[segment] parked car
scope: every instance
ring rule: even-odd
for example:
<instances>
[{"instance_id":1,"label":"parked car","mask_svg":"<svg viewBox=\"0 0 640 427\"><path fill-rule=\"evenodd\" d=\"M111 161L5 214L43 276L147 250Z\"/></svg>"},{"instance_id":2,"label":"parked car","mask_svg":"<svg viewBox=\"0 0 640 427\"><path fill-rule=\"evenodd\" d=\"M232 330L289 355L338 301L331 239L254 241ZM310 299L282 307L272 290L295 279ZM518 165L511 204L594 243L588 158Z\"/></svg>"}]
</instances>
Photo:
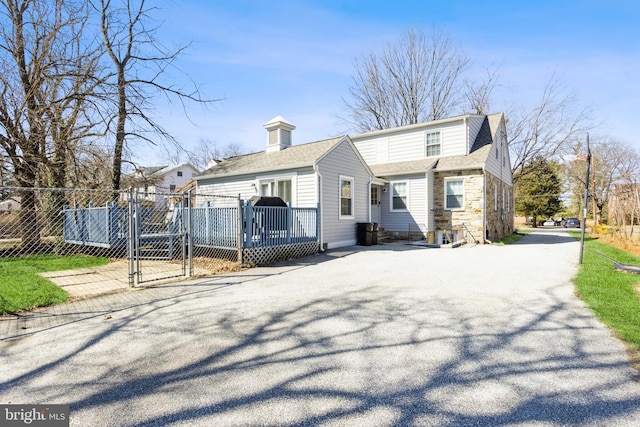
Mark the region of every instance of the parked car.
<instances>
[{"instance_id":1,"label":"parked car","mask_svg":"<svg viewBox=\"0 0 640 427\"><path fill-rule=\"evenodd\" d=\"M577 218L567 218L564 224L565 227L568 228L579 228L581 227L580 220Z\"/></svg>"},{"instance_id":2,"label":"parked car","mask_svg":"<svg viewBox=\"0 0 640 427\"><path fill-rule=\"evenodd\" d=\"M552 219L546 219L548 220L544 221L543 226L555 226L555 221Z\"/></svg>"}]
</instances>

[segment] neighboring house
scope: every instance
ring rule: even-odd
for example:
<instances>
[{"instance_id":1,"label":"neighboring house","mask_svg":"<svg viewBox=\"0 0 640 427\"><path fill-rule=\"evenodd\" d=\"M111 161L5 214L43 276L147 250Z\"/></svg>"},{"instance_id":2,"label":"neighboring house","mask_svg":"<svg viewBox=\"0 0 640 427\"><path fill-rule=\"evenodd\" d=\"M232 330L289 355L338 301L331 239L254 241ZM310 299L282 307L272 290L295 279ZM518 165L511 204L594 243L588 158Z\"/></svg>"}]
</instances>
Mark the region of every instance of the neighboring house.
<instances>
[{"instance_id":1,"label":"neighboring house","mask_svg":"<svg viewBox=\"0 0 640 427\"><path fill-rule=\"evenodd\" d=\"M0 213L8 214L10 213L19 211L21 206L21 197L10 197L0 202Z\"/></svg>"},{"instance_id":2,"label":"neighboring house","mask_svg":"<svg viewBox=\"0 0 640 427\"><path fill-rule=\"evenodd\" d=\"M128 177L131 181L133 186L138 192L142 199L153 203L156 208L161 209L167 208L169 204L169 194L175 193L183 186L193 179L200 172L194 167L188 163L180 165L138 168L135 173Z\"/></svg>"},{"instance_id":3,"label":"neighboring house","mask_svg":"<svg viewBox=\"0 0 640 427\"><path fill-rule=\"evenodd\" d=\"M369 222L369 189L374 177L349 137L343 136L300 145L291 145L291 134L295 127L279 115L264 125L267 132L267 149L262 152L228 158L208 169L195 178L198 194L209 194L233 196L249 199L254 196L278 196L293 207L319 207L320 245L324 248L333 248L356 244L356 222Z\"/></svg>"},{"instance_id":4,"label":"neighboring house","mask_svg":"<svg viewBox=\"0 0 640 427\"><path fill-rule=\"evenodd\" d=\"M501 113L490 115L467 115L353 136L345 136L299 145L291 145L291 133L296 127L279 116L264 125L267 130L267 146L264 152L229 158L208 169L195 179L198 193L232 196L239 196L246 200L256 195L279 196L293 207L319 207L321 244L324 249L356 244L356 222L376 222L387 232L398 238L423 238L434 244L454 244L464 240L482 243L499 239L513 233L513 188L504 117Z\"/></svg>"},{"instance_id":5,"label":"neighboring house","mask_svg":"<svg viewBox=\"0 0 640 427\"><path fill-rule=\"evenodd\" d=\"M482 243L499 239L513 233L513 187L505 125L503 114L469 115L460 116L353 136L352 140L377 178L385 181L383 185L374 184L371 189L371 222L378 222L383 229L401 238L424 236L429 243L444 244L463 240L474 240Z\"/></svg>"}]
</instances>

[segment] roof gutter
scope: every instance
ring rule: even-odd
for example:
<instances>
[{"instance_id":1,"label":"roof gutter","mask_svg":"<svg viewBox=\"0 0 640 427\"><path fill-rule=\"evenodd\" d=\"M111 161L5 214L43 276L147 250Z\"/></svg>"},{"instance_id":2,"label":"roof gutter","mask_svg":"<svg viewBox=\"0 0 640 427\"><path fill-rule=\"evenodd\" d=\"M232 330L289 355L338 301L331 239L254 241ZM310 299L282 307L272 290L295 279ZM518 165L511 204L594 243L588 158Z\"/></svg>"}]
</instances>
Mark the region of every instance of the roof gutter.
<instances>
[{"instance_id":1,"label":"roof gutter","mask_svg":"<svg viewBox=\"0 0 640 427\"><path fill-rule=\"evenodd\" d=\"M307 162L303 163L291 165L287 165L280 168L275 167L266 167L258 169L254 169L240 172L232 172L228 173L214 174L200 175L192 178L197 181L205 179L220 178L234 177L239 176L256 174L264 172L270 172L286 170L292 169L296 169L313 166L315 170L315 162Z\"/></svg>"}]
</instances>

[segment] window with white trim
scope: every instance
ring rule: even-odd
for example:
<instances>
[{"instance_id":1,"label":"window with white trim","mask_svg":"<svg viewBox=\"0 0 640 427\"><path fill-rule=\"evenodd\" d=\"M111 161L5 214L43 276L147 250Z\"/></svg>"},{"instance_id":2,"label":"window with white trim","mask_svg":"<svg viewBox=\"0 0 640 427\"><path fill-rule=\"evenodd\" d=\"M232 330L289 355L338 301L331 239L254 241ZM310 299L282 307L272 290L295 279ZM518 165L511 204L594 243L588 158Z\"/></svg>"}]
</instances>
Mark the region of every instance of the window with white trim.
<instances>
[{"instance_id":1,"label":"window with white trim","mask_svg":"<svg viewBox=\"0 0 640 427\"><path fill-rule=\"evenodd\" d=\"M441 154L441 142L440 131L433 132L425 134L425 157L438 156Z\"/></svg>"},{"instance_id":2,"label":"window with white trim","mask_svg":"<svg viewBox=\"0 0 640 427\"><path fill-rule=\"evenodd\" d=\"M340 213L340 218L353 218L354 184L354 178L348 177L340 176L339 187Z\"/></svg>"},{"instance_id":3,"label":"window with white trim","mask_svg":"<svg viewBox=\"0 0 640 427\"><path fill-rule=\"evenodd\" d=\"M463 209L464 203L464 179L449 179L445 181L445 210L456 210Z\"/></svg>"},{"instance_id":4,"label":"window with white trim","mask_svg":"<svg viewBox=\"0 0 640 427\"><path fill-rule=\"evenodd\" d=\"M279 197L287 203L290 204L292 203L292 183L291 179L272 179L268 180L260 180L260 196L274 196Z\"/></svg>"},{"instance_id":5,"label":"window with white trim","mask_svg":"<svg viewBox=\"0 0 640 427\"><path fill-rule=\"evenodd\" d=\"M390 183L391 191L391 202L390 200L391 211L404 211L408 210L408 181L398 181Z\"/></svg>"}]
</instances>

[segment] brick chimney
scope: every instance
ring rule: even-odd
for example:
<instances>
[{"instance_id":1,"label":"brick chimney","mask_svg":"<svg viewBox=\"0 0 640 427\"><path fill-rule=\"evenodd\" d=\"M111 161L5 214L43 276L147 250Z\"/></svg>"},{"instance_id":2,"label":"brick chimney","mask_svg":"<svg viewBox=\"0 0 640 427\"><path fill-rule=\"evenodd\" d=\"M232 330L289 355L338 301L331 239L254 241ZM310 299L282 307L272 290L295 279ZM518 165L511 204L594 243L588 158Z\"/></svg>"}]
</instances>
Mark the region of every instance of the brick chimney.
<instances>
[{"instance_id":1,"label":"brick chimney","mask_svg":"<svg viewBox=\"0 0 640 427\"><path fill-rule=\"evenodd\" d=\"M291 132L296 127L281 116L277 116L262 126L267 129L268 135L266 152L275 152L283 150L290 146L292 141Z\"/></svg>"}]
</instances>

